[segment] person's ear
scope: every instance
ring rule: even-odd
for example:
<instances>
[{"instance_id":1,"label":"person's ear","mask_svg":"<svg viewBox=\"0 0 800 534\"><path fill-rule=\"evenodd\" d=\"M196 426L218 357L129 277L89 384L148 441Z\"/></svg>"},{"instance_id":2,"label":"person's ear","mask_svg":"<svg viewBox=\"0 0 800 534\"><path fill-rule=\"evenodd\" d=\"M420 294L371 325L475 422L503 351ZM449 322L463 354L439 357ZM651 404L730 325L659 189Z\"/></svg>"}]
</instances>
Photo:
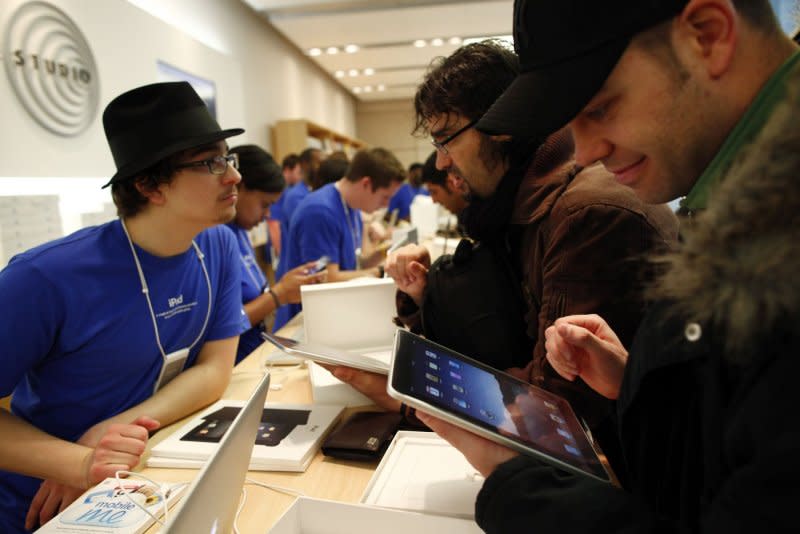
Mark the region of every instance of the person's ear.
<instances>
[{"instance_id":1,"label":"person's ear","mask_svg":"<svg viewBox=\"0 0 800 534\"><path fill-rule=\"evenodd\" d=\"M684 45L696 60L700 62L709 78L717 79L723 75L730 69L739 36L739 27L740 21L731 2L727 0L691 0L684 9L680 16L674 29L676 42Z\"/></svg>"},{"instance_id":2,"label":"person's ear","mask_svg":"<svg viewBox=\"0 0 800 534\"><path fill-rule=\"evenodd\" d=\"M148 199L148 203L156 205L163 205L166 200L162 189L168 185L166 184L159 184L155 187L151 187L145 183L143 178L137 178L135 182L135 187L141 195Z\"/></svg>"},{"instance_id":3,"label":"person's ear","mask_svg":"<svg viewBox=\"0 0 800 534\"><path fill-rule=\"evenodd\" d=\"M372 182L371 177L367 176L363 176L358 182L362 190L366 192L372 192Z\"/></svg>"}]
</instances>

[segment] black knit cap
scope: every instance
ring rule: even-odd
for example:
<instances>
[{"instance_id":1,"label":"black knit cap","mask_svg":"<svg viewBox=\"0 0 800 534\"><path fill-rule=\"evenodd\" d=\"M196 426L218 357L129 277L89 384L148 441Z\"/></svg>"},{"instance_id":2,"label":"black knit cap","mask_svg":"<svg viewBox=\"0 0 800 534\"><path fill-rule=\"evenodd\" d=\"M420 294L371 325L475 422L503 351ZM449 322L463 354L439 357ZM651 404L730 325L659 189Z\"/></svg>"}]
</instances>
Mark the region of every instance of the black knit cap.
<instances>
[{"instance_id":1,"label":"black knit cap","mask_svg":"<svg viewBox=\"0 0 800 534\"><path fill-rule=\"evenodd\" d=\"M204 103L188 82L168 82L148 85L136 88L120 95L109 103L103 114L103 123L106 136L118 171L104 187L132 177L161 160L180 151L214 142L243 133L241 128L221 130Z\"/></svg>"},{"instance_id":2,"label":"black knit cap","mask_svg":"<svg viewBox=\"0 0 800 534\"><path fill-rule=\"evenodd\" d=\"M514 45L521 62L521 73L477 123L476 128L488 134L508 134L522 138L542 139L561 128L574 118L600 89L634 35L680 13L689 0L616 0L612 2L593 0L514 0Z\"/></svg>"}]
</instances>

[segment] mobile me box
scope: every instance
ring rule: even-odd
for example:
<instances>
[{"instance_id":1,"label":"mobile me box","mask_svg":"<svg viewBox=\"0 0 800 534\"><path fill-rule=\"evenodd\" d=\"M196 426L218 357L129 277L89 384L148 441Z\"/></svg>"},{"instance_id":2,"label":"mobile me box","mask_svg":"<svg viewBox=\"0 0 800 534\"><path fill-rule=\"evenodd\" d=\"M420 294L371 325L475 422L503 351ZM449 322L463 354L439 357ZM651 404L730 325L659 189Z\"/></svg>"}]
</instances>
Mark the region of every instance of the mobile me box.
<instances>
[{"instance_id":1,"label":"mobile me box","mask_svg":"<svg viewBox=\"0 0 800 534\"><path fill-rule=\"evenodd\" d=\"M305 338L307 342L344 350L371 357L382 362L388 367L390 362L394 336L397 326L392 322L396 312L395 298L396 288L393 279L362 278L350 281L301 286ZM315 402L334 403L352 406L365 404L363 396L354 395L354 390L325 371L326 376L319 372L311 384Z\"/></svg>"},{"instance_id":2,"label":"mobile me box","mask_svg":"<svg viewBox=\"0 0 800 534\"><path fill-rule=\"evenodd\" d=\"M430 432L398 431L388 448L371 479L361 499L362 503L375 506L473 520L475 501L484 481L483 477L468 463L462 453L434 433Z\"/></svg>"},{"instance_id":3,"label":"mobile me box","mask_svg":"<svg viewBox=\"0 0 800 534\"><path fill-rule=\"evenodd\" d=\"M406 534L415 532L422 533L434 532L438 534L481 534L482 532L474 522L469 520L404 511L383 509L360 504L349 504L300 496L281 517L269 532L273 534L340 534L344 532L351 534Z\"/></svg>"}]
</instances>

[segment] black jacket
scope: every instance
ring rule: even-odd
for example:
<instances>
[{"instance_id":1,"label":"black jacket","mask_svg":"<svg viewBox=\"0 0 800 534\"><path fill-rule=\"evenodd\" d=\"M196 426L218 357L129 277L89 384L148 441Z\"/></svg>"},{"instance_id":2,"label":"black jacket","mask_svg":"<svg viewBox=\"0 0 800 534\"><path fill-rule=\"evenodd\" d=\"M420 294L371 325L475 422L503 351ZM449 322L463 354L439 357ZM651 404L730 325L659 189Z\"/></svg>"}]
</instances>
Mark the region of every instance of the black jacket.
<instances>
[{"instance_id":1,"label":"black jacket","mask_svg":"<svg viewBox=\"0 0 800 534\"><path fill-rule=\"evenodd\" d=\"M476 503L476 520L488 533L681 532L800 532L797 507L800 502L800 290L800 123L800 73L793 73L785 98L753 142L739 155L715 193L707 210L685 224L683 249L667 262L667 274L656 292L661 300L648 311L632 347L617 406L629 482L625 490L559 471L533 459L518 457L502 465L487 480Z\"/></svg>"}]
</instances>

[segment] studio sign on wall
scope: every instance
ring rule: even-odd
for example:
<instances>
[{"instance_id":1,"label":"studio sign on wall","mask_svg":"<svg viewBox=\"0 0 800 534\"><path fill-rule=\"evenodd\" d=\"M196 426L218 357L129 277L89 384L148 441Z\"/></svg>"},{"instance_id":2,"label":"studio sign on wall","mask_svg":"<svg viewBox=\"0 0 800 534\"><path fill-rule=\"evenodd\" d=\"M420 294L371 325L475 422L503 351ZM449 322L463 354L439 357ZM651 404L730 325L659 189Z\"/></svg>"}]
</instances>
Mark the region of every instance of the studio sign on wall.
<instances>
[{"instance_id":1,"label":"studio sign on wall","mask_svg":"<svg viewBox=\"0 0 800 534\"><path fill-rule=\"evenodd\" d=\"M73 21L61 10L46 2L34 1L21 5L8 21L3 44L3 56L8 79L22 105L39 124L53 133L63 136L74 136L85 130L92 122L96 114L99 100L99 80L95 62L87 41Z\"/></svg>"}]
</instances>

